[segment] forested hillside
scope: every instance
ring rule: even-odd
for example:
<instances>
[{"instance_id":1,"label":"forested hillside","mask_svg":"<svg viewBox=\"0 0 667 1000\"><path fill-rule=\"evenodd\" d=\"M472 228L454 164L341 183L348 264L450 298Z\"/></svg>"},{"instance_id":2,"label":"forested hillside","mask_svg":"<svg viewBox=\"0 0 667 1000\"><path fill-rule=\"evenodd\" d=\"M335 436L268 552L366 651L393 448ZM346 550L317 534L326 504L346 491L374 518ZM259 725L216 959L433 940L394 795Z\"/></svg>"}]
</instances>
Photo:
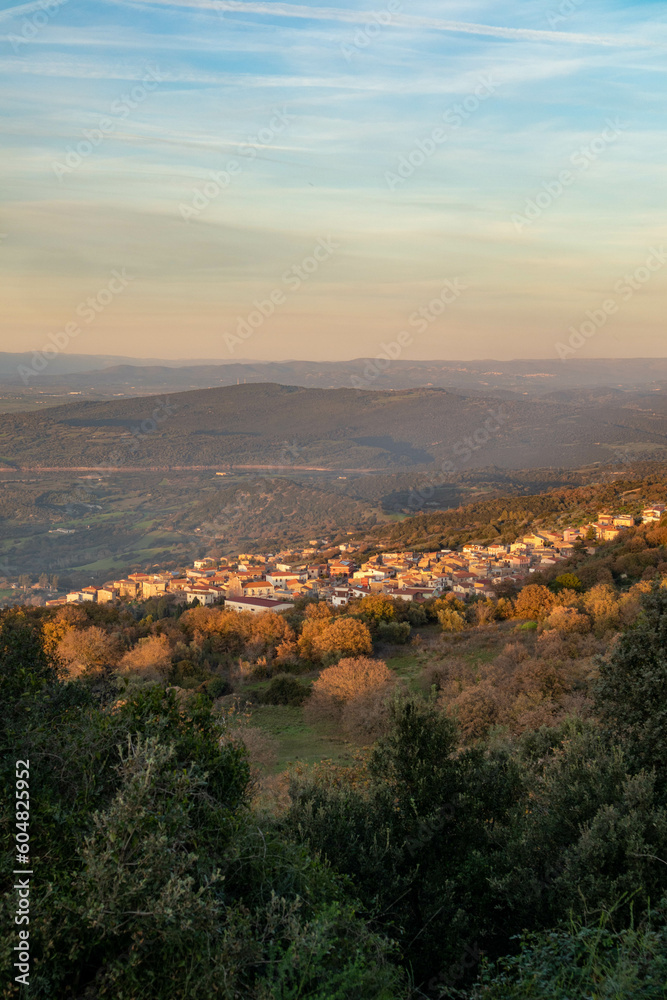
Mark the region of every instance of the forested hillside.
<instances>
[{"instance_id":1,"label":"forested hillside","mask_svg":"<svg viewBox=\"0 0 667 1000\"><path fill-rule=\"evenodd\" d=\"M230 386L175 394L167 398L149 397L102 402L81 402L34 413L0 415L0 458L23 469L82 466L160 468L171 467L251 465L282 469L310 467L340 470L406 471L436 467L448 474L491 465L504 469L553 466L564 467L614 460L614 448L634 457L661 457L667 444L662 415L645 408L602 405L594 407L524 400L458 395L442 389L417 389L388 392L348 389L309 389L268 384Z\"/></svg>"}]
</instances>

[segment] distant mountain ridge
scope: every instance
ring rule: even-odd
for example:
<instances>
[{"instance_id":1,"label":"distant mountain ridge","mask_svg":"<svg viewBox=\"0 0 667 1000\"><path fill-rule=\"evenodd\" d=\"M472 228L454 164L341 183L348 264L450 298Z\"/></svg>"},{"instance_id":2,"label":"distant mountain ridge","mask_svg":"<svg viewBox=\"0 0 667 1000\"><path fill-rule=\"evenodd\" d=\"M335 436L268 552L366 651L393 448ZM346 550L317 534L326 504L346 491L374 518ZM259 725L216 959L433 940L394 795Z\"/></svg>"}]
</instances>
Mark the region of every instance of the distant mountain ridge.
<instances>
[{"instance_id":1,"label":"distant mountain ridge","mask_svg":"<svg viewBox=\"0 0 667 1000\"><path fill-rule=\"evenodd\" d=\"M610 387L622 391L637 391L650 387L661 389L667 384L667 359L570 359L565 362L556 359L499 361L419 361L397 360L390 363L363 358L340 362L287 361L283 362L199 362L120 358L109 356L57 355L44 371L27 379L27 391L73 391L95 395L137 395L145 393L173 392L247 382L269 382L313 388L362 388L379 390L436 387L494 395L500 392L522 395L537 395L588 388ZM19 365L30 366L32 355L0 354L0 386L26 388L18 369Z\"/></svg>"}]
</instances>

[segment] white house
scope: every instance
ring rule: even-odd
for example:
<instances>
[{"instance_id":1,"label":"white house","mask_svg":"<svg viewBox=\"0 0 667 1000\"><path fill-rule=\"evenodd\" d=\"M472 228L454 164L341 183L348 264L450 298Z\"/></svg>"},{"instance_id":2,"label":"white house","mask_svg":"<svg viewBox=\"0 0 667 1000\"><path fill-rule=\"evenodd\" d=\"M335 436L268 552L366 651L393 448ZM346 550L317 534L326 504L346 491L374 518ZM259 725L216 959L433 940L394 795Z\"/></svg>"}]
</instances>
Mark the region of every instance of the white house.
<instances>
[{"instance_id":1,"label":"white house","mask_svg":"<svg viewBox=\"0 0 667 1000\"><path fill-rule=\"evenodd\" d=\"M648 507L643 510L642 517L643 523L650 523L660 521L660 520L665 512L666 508L664 504L655 504L655 505Z\"/></svg>"},{"instance_id":2,"label":"white house","mask_svg":"<svg viewBox=\"0 0 667 1000\"><path fill-rule=\"evenodd\" d=\"M183 592L185 593L187 603L192 603L197 599L201 605L210 605L221 596L218 591L203 587L194 586L185 588Z\"/></svg>"},{"instance_id":3,"label":"white house","mask_svg":"<svg viewBox=\"0 0 667 1000\"><path fill-rule=\"evenodd\" d=\"M244 597L236 596L225 600L225 608L237 611L249 611L253 613L261 613L267 611L272 611L276 612L293 609L294 604L290 602L266 598Z\"/></svg>"}]
</instances>

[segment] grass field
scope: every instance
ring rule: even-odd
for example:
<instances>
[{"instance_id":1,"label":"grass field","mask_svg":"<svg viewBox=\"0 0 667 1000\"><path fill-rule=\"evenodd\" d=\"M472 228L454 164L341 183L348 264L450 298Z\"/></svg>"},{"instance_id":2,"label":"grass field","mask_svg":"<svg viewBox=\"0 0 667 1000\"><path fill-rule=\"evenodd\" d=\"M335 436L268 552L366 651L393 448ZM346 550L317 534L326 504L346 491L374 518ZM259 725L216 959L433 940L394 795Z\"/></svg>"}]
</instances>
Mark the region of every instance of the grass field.
<instances>
[{"instance_id":1,"label":"grass field","mask_svg":"<svg viewBox=\"0 0 667 1000\"><path fill-rule=\"evenodd\" d=\"M312 764L328 758L340 764L352 762L354 747L336 735L336 728L334 724L321 723L314 725L306 722L302 707L281 705L277 706L265 705L252 708L250 724L260 728L277 741L277 759L270 772L278 775L297 762Z\"/></svg>"}]
</instances>

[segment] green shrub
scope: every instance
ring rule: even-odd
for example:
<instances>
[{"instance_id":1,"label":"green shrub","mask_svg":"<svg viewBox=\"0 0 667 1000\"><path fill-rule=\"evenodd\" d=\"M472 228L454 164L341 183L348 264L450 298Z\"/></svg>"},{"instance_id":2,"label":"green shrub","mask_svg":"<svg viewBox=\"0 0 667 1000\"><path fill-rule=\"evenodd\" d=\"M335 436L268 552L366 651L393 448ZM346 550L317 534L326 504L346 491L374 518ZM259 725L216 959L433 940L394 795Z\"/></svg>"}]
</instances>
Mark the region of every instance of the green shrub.
<instances>
[{"instance_id":1,"label":"green shrub","mask_svg":"<svg viewBox=\"0 0 667 1000\"><path fill-rule=\"evenodd\" d=\"M267 688L261 695L261 703L275 705L301 705L308 695L309 689L290 674L282 673L274 677Z\"/></svg>"},{"instance_id":2,"label":"green shrub","mask_svg":"<svg viewBox=\"0 0 667 1000\"><path fill-rule=\"evenodd\" d=\"M379 623L376 634L378 641L387 643L404 644L408 642L410 638L411 630L410 623L406 621L404 622L391 622Z\"/></svg>"},{"instance_id":3,"label":"green shrub","mask_svg":"<svg viewBox=\"0 0 667 1000\"><path fill-rule=\"evenodd\" d=\"M519 954L483 966L479 982L469 996L471 1000L606 1000L662 1000L667 996L667 932L664 925L653 928L650 920L638 929L631 927L618 931L612 930L612 913L603 912L596 926L587 926L580 922L571 922L569 927L522 936Z\"/></svg>"},{"instance_id":4,"label":"green shrub","mask_svg":"<svg viewBox=\"0 0 667 1000\"><path fill-rule=\"evenodd\" d=\"M220 677L214 677L203 682L200 686L200 690L214 700L232 693L233 689L228 680Z\"/></svg>"}]
</instances>

